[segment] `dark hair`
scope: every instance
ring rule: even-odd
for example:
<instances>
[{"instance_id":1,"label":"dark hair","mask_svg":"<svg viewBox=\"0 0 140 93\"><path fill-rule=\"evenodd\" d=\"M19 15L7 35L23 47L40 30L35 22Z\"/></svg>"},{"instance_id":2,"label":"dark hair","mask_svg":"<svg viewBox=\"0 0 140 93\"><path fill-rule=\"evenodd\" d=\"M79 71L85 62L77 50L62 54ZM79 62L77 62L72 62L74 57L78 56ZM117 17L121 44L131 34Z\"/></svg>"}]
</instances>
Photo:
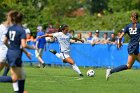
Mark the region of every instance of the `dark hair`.
<instances>
[{"instance_id":1,"label":"dark hair","mask_svg":"<svg viewBox=\"0 0 140 93\"><path fill-rule=\"evenodd\" d=\"M133 20L138 20L138 13L134 11L134 12L131 13L131 18L132 16ZM133 23L133 31L136 27L136 23Z\"/></svg>"},{"instance_id":2,"label":"dark hair","mask_svg":"<svg viewBox=\"0 0 140 93\"><path fill-rule=\"evenodd\" d=\"M11 15L12 22L15 24L21 23L23 18L23 15L19 12L17 11L12 14Z\"/></svg>"},{"instance_id":3,"label":"dark hair","mask_svg":"<svg viewBox=\"0 0 140 93\"><path fill-rule=\"evenodd\" d=\"M64 24L63 24L59 27L58 32L62 32L67 26L68 28L68 25Z\"/></svg>"},{"instance_id":4,"label":"dark hair","mask_svg":"<svg viewBox=\"0 0 140 93\"><path fill-rule=\"evenodd\" d=\"M70 30L69 33L75 33L75 31L74 30Z\"/></svg>"}]
</instances>

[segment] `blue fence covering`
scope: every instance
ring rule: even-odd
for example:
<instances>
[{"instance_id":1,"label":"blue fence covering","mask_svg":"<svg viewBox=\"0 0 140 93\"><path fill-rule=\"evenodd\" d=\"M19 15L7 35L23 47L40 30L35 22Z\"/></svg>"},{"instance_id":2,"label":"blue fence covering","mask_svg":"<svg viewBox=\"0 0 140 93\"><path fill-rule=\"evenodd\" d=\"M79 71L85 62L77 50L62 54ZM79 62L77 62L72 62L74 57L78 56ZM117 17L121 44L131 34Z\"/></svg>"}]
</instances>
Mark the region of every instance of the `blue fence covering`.
<instances>
[{"instance_id":1,"label":"blue fence covering","mask_svg":"<svg viewBox=\"0 0 140 93\"><path fill-rule=\"evenodd\" d=\"M128 55L127 48L128 45L126 44L125 43L119 51L116 47L116 45L110 44L100 44L93 46L92 46L89 44L80 44L76 43L78 44L71 44L71 56L78 66L88 66L105 67L114 67L125 64L127 63L127 59ZM51 53L50 54L49 49L54 49L58 51L59 51L59 47L58 43L53 43L46 45L47 49L47 51L44 51L43 54L43 61L44 59L45 63L52 64L59 64L63 65L64 64L61 60ZM32 60L30 60L26 57L24 53L23 52L22 60L25 62L38 62L37 57L36 59L34 50L27 50L32 53ZM136 63L132 66L139 67L140 67L140 64L138 62L134 62Z\"/></svg>"}]
</instances>

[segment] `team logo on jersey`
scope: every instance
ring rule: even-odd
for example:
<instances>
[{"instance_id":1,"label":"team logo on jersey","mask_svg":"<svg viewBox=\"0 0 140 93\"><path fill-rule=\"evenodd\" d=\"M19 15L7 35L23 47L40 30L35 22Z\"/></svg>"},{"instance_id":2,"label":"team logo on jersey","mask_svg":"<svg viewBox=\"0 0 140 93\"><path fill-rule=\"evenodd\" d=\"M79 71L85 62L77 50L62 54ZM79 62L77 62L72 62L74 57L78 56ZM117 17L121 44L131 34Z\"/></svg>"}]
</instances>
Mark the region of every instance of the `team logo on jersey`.
<instances>
[{"instance_id":1,"label":"team logo on jersey","mask_svg":"<svg viewBox=\"0 0 140 93\"><path fill-rule=\"evenodd\" d=\"M130 28L129 29L129 33L132 34L137 34L137 28L133 29L132 27Z\"/></svg>"}]
</instances>

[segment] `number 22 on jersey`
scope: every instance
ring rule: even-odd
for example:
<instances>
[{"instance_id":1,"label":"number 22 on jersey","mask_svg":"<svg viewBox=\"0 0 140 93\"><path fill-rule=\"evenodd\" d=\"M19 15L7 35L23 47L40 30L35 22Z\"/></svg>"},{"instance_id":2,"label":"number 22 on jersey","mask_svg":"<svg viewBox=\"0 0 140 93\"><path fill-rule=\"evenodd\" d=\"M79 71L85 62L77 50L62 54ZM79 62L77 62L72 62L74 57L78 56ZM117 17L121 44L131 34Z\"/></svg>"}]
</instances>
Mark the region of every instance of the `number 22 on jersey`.
<instances>
[{"instance_id":1,"label":"number 22 on jersey","mask_svg":"<svg viewBox=\"0 0 140 93\"><path fill-rule=\"evenodd\" d=\"M15 41L14 40L16 34L16 31L9 31L9 37L11 41Z\"/></svg>"},{"instance_id":2,"label":"number 22 on jersey","mask_svg":"<svg viewBox=\"0 0 140 93\"><path fill-rule=\"evenodd\" d=\"M133 29L134 28L129 28L129 33L132 34L137 34L137 28Z\"/></svg>"}]
</instances>

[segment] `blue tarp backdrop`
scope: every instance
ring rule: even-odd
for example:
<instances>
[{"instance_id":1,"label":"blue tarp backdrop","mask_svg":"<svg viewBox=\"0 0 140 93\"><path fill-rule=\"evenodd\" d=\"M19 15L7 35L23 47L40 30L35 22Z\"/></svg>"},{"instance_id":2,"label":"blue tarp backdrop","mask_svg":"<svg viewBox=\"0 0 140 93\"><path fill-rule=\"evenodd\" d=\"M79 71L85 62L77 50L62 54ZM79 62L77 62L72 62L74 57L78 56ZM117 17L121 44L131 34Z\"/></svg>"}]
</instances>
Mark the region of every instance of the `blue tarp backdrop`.
<instances>
[{"instance_id":1,"label":"blue tarp backdrop","mask_svg":"<svg viewBox=\"0 0 140 93\"><path fill-rule=\"evenodd\" d=\"M71 56L74 60L78 66L89 66L106 67L114 67L128 63L127 62L127 55L128 57L127 47L128 45L126 44L125 43L119 51L116 47L116 45L108 44L100 44L93 46L92 46L89 44L81 44L75 43L77 44L71 44ZM50 54L49 49L54 49L58 51L59 53L59 47L58 43L56 43L46 44L47 50L43 52L43 58L45 62L45 63L52 64L59 64L63 65L64 64L61 60L51 53ZM27 50L32 53L32 60L30 60L23 54L22 58L24 62L38 62L37 58L35 56L35 50ZM132 66L139 67L140 67L140 64L138 62L134 62L136 63Z\"/></svg>"}]
</instances>

